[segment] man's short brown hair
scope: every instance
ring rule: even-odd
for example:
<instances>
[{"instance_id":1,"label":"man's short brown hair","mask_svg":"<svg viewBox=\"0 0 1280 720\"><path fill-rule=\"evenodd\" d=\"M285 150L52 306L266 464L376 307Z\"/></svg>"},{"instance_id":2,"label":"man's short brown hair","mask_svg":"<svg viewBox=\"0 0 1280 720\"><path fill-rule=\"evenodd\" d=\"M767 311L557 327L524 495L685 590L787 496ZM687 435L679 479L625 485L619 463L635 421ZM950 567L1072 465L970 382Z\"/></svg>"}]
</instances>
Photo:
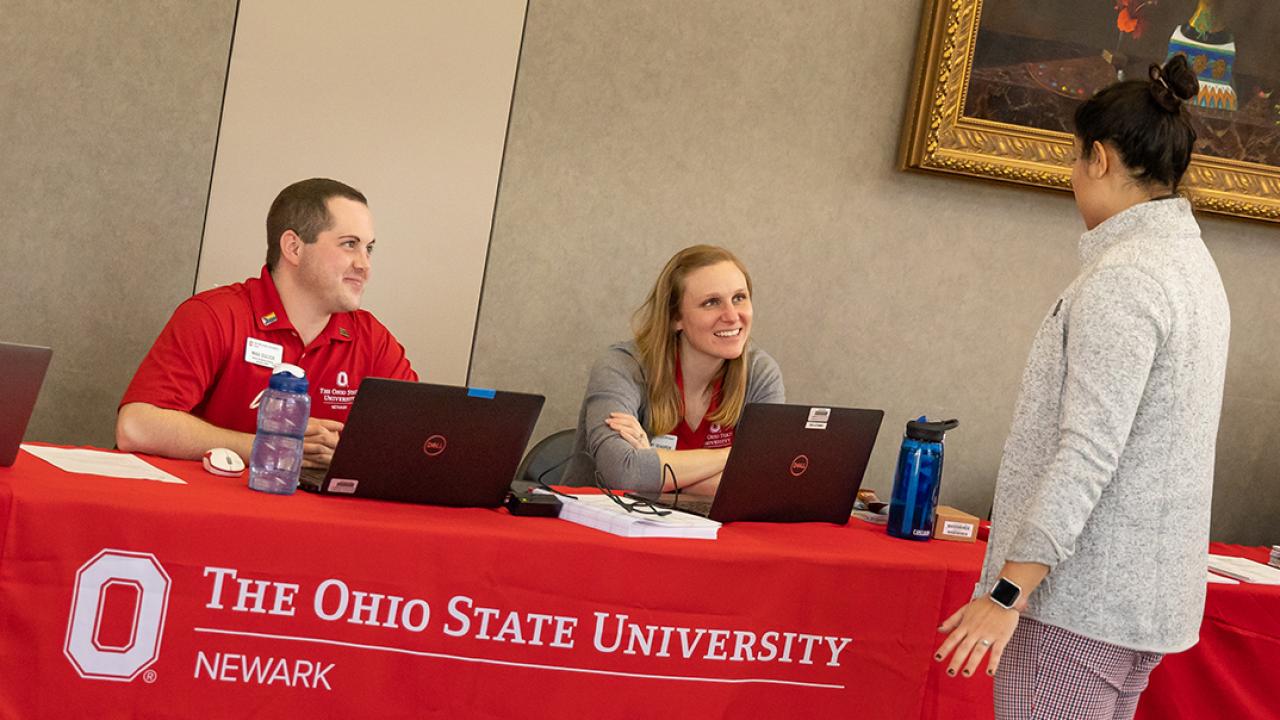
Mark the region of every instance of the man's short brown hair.
<instances>
[{"instance_id":1,"label":"man's short brown hair","mask_svg":"<svg viewBox=\"0 0 1280 720\"><path fill-rule=\"evenodd\" d=\"M327 200L333 197L343 197L368 206L367 199L361 192L342 182L325 178L313 178L294 183L283 189L273 201L266 219L267 235L267 247L266 264L273 271L281 256L280 239L285 231L292 230L306 243L314 243L319 233L331 228L332 220L327 208Z\"/></svg>"}]
</instances>

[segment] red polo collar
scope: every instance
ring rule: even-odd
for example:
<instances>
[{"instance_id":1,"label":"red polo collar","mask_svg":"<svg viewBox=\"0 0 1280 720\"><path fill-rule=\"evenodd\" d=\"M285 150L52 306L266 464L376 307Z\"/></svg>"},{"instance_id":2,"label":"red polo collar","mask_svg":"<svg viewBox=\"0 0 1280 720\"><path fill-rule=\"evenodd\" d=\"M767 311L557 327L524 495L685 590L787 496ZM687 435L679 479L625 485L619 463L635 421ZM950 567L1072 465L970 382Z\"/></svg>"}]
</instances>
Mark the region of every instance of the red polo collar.
<instances>
[{"instance_id":1,"label":"red polo collar","mask_svg":"<svg viewBox=\"0 0 1280 720\"><path fill-rule=\"evenodd\" d=\"M255 323L258 329L265 332L296 331L286 313L273 278L267 266L263 265L258 281L246 281L251 306L254 313ZM351 342L352 313L338 313L330 316L328 323L312 344L323 341Z\"/></svg>"},{"instance_id":2,"label":"red polo collar","mask_svg":"<svg viewBox=\"0 0 1280 720\"><path fill-rule=\"evenodd\" d=\"M722 372L714 382L712 389L712 396L707 410L698 428L690 428L691 431L696 432L708 425L707 418L715 413L720 404L724 377ZM679 424L683 426L688 427L685 417L685 395L679 349L677 345L675 353L675 383L679 392L680 402L679 407L680 411Z\"/></svg>"}]
</instances>

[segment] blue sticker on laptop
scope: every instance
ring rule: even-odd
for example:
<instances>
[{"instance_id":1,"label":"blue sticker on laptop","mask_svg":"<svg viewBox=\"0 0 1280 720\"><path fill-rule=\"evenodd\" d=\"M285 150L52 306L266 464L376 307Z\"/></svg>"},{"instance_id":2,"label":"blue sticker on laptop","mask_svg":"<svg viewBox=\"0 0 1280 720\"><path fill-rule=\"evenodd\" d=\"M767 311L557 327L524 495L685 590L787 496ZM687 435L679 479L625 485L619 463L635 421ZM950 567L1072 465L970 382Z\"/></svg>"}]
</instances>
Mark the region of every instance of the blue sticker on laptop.
<instances>
[{"instance_id":1,"label":"blue sticker on laptop","mask_svg":"<svg viewBox=\"0 0 1280 720\"><path fill-rule=\"evenodd\" d=\"M496 395L496 390L492 389L468 387L467 392L468 397L475 397L487 399L493 399Z\"/></svg>"}]
</instances>

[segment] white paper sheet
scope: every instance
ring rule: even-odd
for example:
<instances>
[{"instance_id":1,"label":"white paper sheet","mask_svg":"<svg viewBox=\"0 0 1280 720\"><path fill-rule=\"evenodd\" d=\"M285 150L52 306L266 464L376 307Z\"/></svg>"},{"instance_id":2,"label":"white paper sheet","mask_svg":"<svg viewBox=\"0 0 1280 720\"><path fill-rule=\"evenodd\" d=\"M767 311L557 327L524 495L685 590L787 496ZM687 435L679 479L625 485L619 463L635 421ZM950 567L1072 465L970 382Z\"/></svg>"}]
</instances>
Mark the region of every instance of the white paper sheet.
<instances>
[{"instance_id":1,"label":"white paper sheet","mask_svg":"<svg viewBox=\"0 0 1280 720\"><path fill-rule=\"evenodd\" d=\"M1280 585L1280 570L1242 557L1218 555L1210 553L1208 557L1208 569L1216 573L1249 583L1272 585Z\"/></svg>"},{"instance_id":2,"label":"white paper sheet","mask_svg":"<svg viewBox=\"0 0 1280 720\"><path fill-rule=\"evenodd\" d=\"M720 523L692 514L676 511L660 516L640 513L628 512L606 496L581 494L574 499L562 497L561 519L625 537L652 537L706 539L716 539Z\"/></svg>"},{"instance_id":3,"label":"white paper sheet","mask_svg":"<svg viewBox=\"0 0 1280 720\"><path fill-rule=\"evenodd\" d=\"M72 449L22 444L21 449L67 472L121 478L150 480L185 485L185 481L157 468L132 454L124 454L85 449Z\"/></svg>"},{"instance_id":4,"label":"white paper sheet","mask_svg":"<svg viewBox=\"0 0 1280 720\"><path fill-rule=\"evenodd\" d=\"M1240 581L1232 578L1216 574L1211 571L1207 571L1207 582L1210 584L1240 584Z\"/></svg>"}]
</instances>

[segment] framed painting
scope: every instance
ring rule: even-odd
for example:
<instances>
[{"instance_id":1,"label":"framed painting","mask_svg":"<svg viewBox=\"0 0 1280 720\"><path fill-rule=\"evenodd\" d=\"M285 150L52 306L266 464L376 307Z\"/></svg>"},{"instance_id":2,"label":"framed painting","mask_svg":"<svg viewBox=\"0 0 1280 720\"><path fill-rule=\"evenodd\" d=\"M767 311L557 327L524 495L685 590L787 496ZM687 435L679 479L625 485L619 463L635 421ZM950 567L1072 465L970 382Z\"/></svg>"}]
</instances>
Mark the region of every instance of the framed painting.
<instances>
[{"instance_id":1,"label":"framed painting","mask_svg":"<svg viewBox=\"0 0 1280 720\"><path fill-rule=\"evenodd\" d=\"M1280 3L1267 0L926 0L900 160L904 169L944 172L1049 188L1068 189L1072 154L1071 118L1078 103L1117 79L1146 79L1148 66L1184 52L1200 78L1201 92L1188 105L1197 136L1196 151L1181 188L1199 210L1280 223L1280 21Z\"/></svg>"}]
</instances>

